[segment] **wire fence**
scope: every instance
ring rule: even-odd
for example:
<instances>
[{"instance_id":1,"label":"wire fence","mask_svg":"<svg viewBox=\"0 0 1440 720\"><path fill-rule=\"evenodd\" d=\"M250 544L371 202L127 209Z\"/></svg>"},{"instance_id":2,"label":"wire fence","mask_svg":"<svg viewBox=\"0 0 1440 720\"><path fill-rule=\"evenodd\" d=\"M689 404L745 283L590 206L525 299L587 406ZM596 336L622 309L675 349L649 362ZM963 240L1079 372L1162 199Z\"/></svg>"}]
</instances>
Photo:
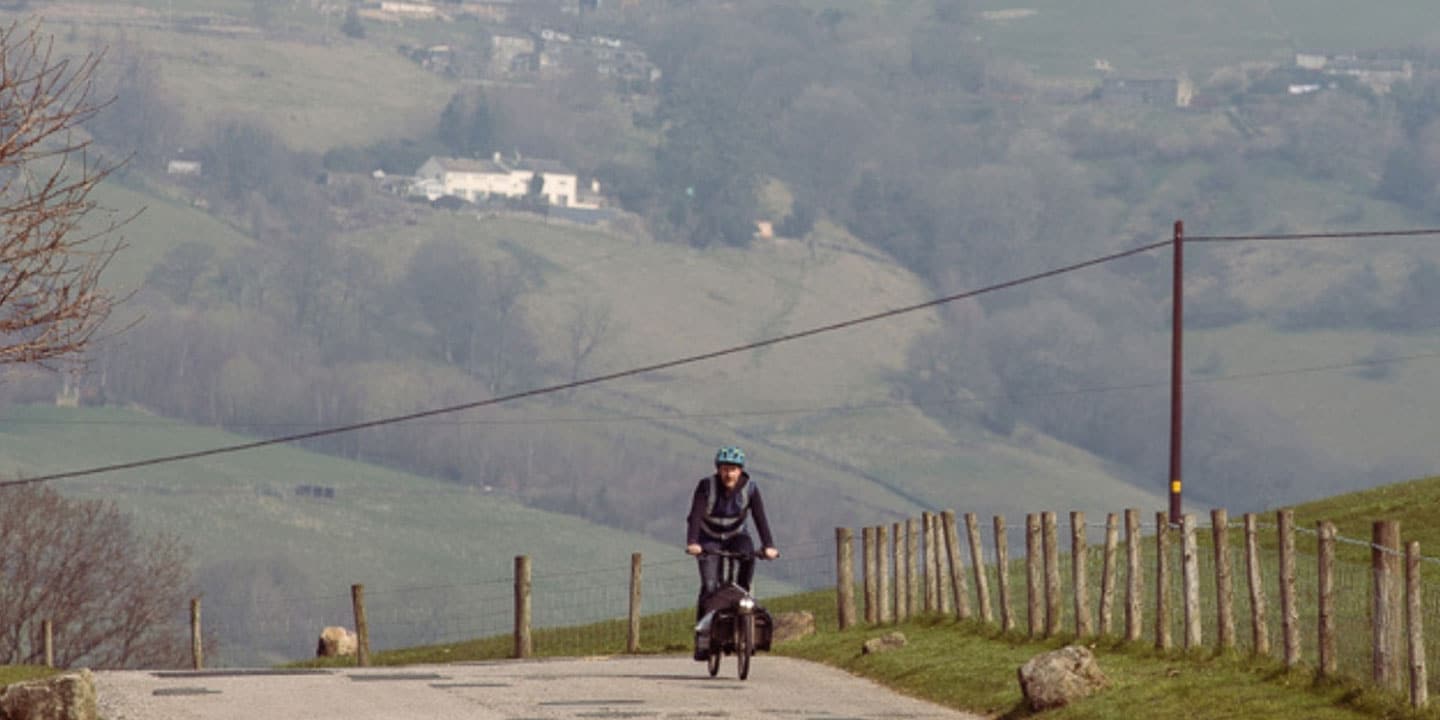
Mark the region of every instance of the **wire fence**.
<instances>
[{"instance_id":1,"label":"wire fence","mask_svg":"<svg viewBox=\"0 0 1440 720\"><path fill-rule=\"evenodd\" d=\"M1106 523L1087 522L1082 526L1083 562L1077 565L1072 524L1057 518L1052 564L1058 566L1059 587L1046 591L1043 552L1034 560L1039 568L1039 585L1031 587L1027 562L1025 519L1005 518L1004 544L1010 560L1003 569L1008 586L1008 611L1015 632L1040 636L1077 636L1076 568L1082 566L1087 598L1078 611L1085 614L1090 636L1126 637L1130 567L1123 518L1117 517L1117 541L1106 583ZM1191 627L1198 627L1198 646L1187 633L1183 555L1185 551L1180 532L1168 524L1152 522L1140 525L1139 560L1139 643L1158 648L1163 634L1170 648L1214 651L1220 647L1220 597L1215 536L1212 525L1195 523L1195 573L1199 600ZM1329 602L1336 674L1367 682L1373 678L1376 649L1375 610L1377 579L1371 553L1392 556L1397 570L1391 592L1399 612L1392 612L1390 651L1395 689L1411 691L1406 632L1407 611L1403 603L1404 565L1396 550L1361 539L1337 536L1331 569ZM1280 528L1274 523L1256 523L1258 594L1251 589L1243 523L1227 522L1224 534L1232 608L1233 648L1240 653L1285 657ZM1294 632L1297 665L1320 671L1320 544L1317 530L1297 527L1294 534ZM1440 660L1440 558L1421 557L1421 618L1426 669ZM982 533L983 573L993 611L993 623L999 624L1002 613L993 523ZM1167 529L1166 623L1157 623L1157 531ZM961 526L958 536L972 617L979 618L980 598L966 531ZM907 580L892 536L885 551L891 554L886 580L892 607L904 601L902 586ZM940 544L937 550L939 592L952 593L947 554ZM916 568L923 577L931 552L922 535ZM879 598L867 598L863 576L854 583L855 598L884 607ZM1102 618L1101 587L1112 587L1108 618ZM1426 673L1425 696L1440 690L1440 679ZM925 581L916 580L922 595L910 605L923 614ZM1059 595L1058 617L1051 619L1046 600ZM1264 602L1262 612L1255 613L1252 595ZM855 562L863 567L864 550L855 553ZM879 624L896 622L894 613ZM856 610L857 618L873 616Z\"/></svg>"},{"instance_id":2,"label":"wire fence","mask_svg":"<svg viewBox=\"0 0 1440 720\"><path fill-rule=\"evenodd\" d=\"M516 597L513 572L477 580L404 587L364 587L364 604L371 653L487 641L508 655L515 627ZM315 657L321 631L328 626L356 627L352 590L346 586L332 594L266 599L243 597L204 601L203 628L210 649L205 652L205 664L216 667L284 664ZM531 623L535 655L573 655L626 651L630 605L630 565L580 569L547 569L546 557L531 558ZM678 553L675 557L642 560L641 641L646 651L687 650L694 612L698 598L699 576L695 559ZM807 541L787 546L784 556L774 562L758 562L752 589L762 601L834 586L834 547L830 541Z\"/></svg>"},{"instance_id":3,"label":"wire fence","mask_svg":"<svg viewBox=\"0 0 1440 720\"><path fill-rule=\"evenodd\" d=\"M1077 636L1077 612L1083 613L1090 636L1125 637L1131 582L1138 583L1137 643L1200 651L1218 650L1221 625L1215 532L1209 524L1194 524L1193 572L1198 600L1187 622L1183 534L1163 522L1141 523L1137 529L1137 577L1132 581L1126 529L1117 514L1115 546L1107 569L1106 522L1085 522L1080 529L1083 563L1076 563L1074 527L1063 517L1051 523L1050 565L1059 571L1056 586L1046 589L1043 556L1033 560L1041 568L1039 584L1031 585L1025 519L1006 518L1002 539L1010 562L997 567L997 540L989 523L979 535L983 584L994 624L1007 613L1017 633L1044 636ZM510 657L517 619L516 579L511 572L482 579L396 588L367 588L365 598L370 652L379 653L472 643L490 643L493 657ZM533 558L531 622L534 655L578 655L626 652L630 629L630 566L548 570L546 558ZM218 639L218 653L207 653L207 664L215 666L287 663L314 657L320 631L329 625L351 626L354 616L353 597L343 590L332 595L275 599L235 599L206 605L206 635ZM1230 586L1232 646L1236 652L1285 657L1286 646L1280 528L1272 523L1256 523L1255 570L1250 572L1244 525L1229 521L1223 534ZM1394 555L1397 551L1357 538L1336 536L1329 599L1336 675L1370 680L1374 674L1377 571L1371 555ZM780 562L757 562L754 594L773 609L807 608L824 624L841 622L836 539L791 544ZM688 651L699 582L694 558L678 555L641 562L641 652ZM1320 540L1315 529L1294 528L1293 661L1300 666L1320 670L1321 604ZM940 594L954 595L941 523L936 520L936 545L917 540L914 616L941 612ZM1420 568L1434 578L1420 585L1425 667L1440 661L1440 558L1421 557ZM879 625L894 622L894 610L906 597L908 559L896 554L897 539L892 536L884 550L891 617L881 619L879 595L866 596L864 576L853 580L852 596L871 604ZM977 619L982 606L969 535L961 525L956 534L968 608ZM1404 630L1406 611L1401 603L1392 647L1399 690L1409 689ZM1167 530L1166 621L1157 624L1158 530ZM1083 569L1085 604L1076 603L1076 573ZM862 552L852 552L853 565L873 568ZM923 600L929 574L935 575L930 606ZM1440 679L1426 677L1426 693L1440 691ZM1108 617L1102 617L1102 588L1109 588ZM1009 595L1001 600L999 579L1003 570ZM1403 587L1403 563L1397 563L1396 587ZM958 603L948 602L949 612L958 614ZM1264 601L1260 613L1251 597Z\"/></svg>"}]
</instances>

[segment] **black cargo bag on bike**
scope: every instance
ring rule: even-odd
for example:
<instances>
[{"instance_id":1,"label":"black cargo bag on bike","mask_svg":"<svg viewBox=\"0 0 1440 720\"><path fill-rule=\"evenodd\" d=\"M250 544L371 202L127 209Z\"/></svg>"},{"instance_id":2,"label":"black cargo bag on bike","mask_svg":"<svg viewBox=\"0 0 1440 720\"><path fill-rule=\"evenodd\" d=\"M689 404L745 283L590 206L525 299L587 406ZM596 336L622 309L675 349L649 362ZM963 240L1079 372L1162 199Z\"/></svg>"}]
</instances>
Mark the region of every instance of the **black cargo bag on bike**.
<instances>
[{"instance_id":1,"label":"black cargo bag on bike","mask_svg":"<svg viewBox=\"0 0 1440 720\"><path fill-rule=\"evenodd\" d=\"M723 611L735 608L739 600L746 597L746 592L734 583L720 587L705 597L702 605L704 612Z\"/></svg>"},{"instance_id":2,"label":"black cargo bag on bike","mask_svg":"<svg viewBox=\"0 0 1440 720\"><path fill-rule=\"evenodd\" d=\"M746 597L745 591L734 583L720 588L706 597L702 604L705 613L731 611L736 608L740 599ZM770 651L774 622L769 612L757 603L753 611L755 618L755 646L757 650ZM721 632L726 633L730 632L728 624Z\"/></svg>"},{"instance_id":3,"label":"black cargo bag on bike","mask_svg":"<svg viewBox=\"0 0 1440 720\"><path fill-rule=\"evenodd\" d=\"M770 651L774 624L773 619L766 609L757 605L754 610L755 620L755 646L757 650Z\"/></svg>"}]
</instances>

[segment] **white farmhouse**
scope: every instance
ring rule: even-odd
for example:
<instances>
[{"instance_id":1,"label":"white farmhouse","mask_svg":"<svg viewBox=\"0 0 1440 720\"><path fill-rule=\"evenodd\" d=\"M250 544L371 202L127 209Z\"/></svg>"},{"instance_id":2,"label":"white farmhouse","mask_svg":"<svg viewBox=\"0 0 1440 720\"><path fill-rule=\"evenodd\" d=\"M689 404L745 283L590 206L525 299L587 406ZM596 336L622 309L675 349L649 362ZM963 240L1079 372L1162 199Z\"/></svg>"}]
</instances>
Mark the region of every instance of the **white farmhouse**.
<instances>
[{"instance_id":1,"label":"white farmhouse","mask_svg":"<svg viewBox=\"0 0 1440 720\"><path fill-rule=\"evenodd\" d=\"M527 195L531 179L538 173L544 179L540 194L552 205L564 207L576 204L577 194L577 175L556 160L522 159L507 160L497 153L489 160L432 156L416 172L414 191L432 201L444 196L454 196L473 202L492 197L518 198Z\"/></svg>"}]
</instances>

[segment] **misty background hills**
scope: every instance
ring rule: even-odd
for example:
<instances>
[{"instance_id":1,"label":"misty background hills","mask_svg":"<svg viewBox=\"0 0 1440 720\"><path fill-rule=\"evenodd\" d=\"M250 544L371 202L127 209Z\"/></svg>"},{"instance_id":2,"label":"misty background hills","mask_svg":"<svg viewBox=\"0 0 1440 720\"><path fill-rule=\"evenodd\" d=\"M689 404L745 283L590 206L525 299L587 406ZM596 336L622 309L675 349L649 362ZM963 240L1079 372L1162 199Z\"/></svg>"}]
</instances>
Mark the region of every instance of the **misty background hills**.
<instances>
[{"instance_id":1,"label":"misty background hills","mask_svg":"<svg viewBox=\"0 0 1440 720\"><path fill-rule=\"evenodd\" d=\"M40 18L64 53L106 50L104 93L117 99L86 128L106 155L130 160L97 194L101 213L137 216L105 282L133 295L80 376L10 370L0 388L0 471L32 475L182 451L175 438L222 445L468 402L746 343L955 293L1166 238L1176 218L1194 235L1433 226L1440 162L1440 65L1432 4L1409 0L1373 7L1280 2L1024 4L955 0L772 3L659 0L365 3L160 0L140 3L27 3L9 15ZM286 460L175 464L162 475L96 476L57 483L63 492L114 498L145 527L180 532L195 549L196 577L207 597L243 605L241 587L274 584L276 597L335 592L347 573L384 587L474 571L478 556L503 569L514 531L423 508L373 524L363 564L332 568L336 533L381 507L354 483L361 474L399 494L462 493L466 509L525 508L622 562L629 552L678 545L687 497L718 444L744 445L786 543L823 541L836 525L876 524L937 507L988 514L1163 507L1168 435L1169 255L1161 251L952 305L758 351L507 405L310 441ZM1435 472L1440 453L1429 439L1438 251L1425 240L1193 246L1187 258L1186 505L1249 511ZM540 158L568 169L600 208L588 215L538 196L429 201L412 175L431 157L495 159L515 165ZM275 547L234 542L259 527L288 527ZM214 525L176 515L215 512L218 497L240 522ZM465 546L427 556L427 536L444 547L464 527ZM198 427L193 433L144 431L155 421Z\"/></svg>"}]
</instances>

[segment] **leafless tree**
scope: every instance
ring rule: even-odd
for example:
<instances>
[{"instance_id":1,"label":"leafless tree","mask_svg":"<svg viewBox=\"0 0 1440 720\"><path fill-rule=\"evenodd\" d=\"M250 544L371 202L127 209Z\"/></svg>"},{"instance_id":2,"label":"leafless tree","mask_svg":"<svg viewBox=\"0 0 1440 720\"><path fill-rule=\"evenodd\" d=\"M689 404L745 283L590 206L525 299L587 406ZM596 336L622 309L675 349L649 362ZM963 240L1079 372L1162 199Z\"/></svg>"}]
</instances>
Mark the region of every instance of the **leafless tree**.
<instances>
[{"instance_id":1,"label":"leafless tree","mask_svg":"<svg viewBox=\"0 0 1440 720\"><path fill-rule=\"evenodd\" d=\"M189 585L188 552L172 537L143 538L132 527L129 520L111 502L68 499L41 485L6 488L0 507L0 664L43 662L39 630L44 619L53 621L55 660L59 667L87 666L98 668L178 667L188 658L188 634L182 620Z\"/></svg>"},{"instance_id":2,"label":"leafless tree","mask_svg":"<svg viewBox=\"0 0 1440 720\"><path fill-rule=\"evenodd\" d=\"M86 155L90 140L76 130L106 104L93 96L94 80L101 56L93 53L79 60L63 59L53 53L53 39L39 30L38 22L15 22L0 29L0 364L37 363L80 355L109 314L115 298L99 286L99 275L122 245L107 238L125 219L95 223L86 219L97 207L89 193L116 168Z\"/></svg>"},{"instance_id":3,"label":"leafless tree","mask_svg":"<svg viewBox=\"0 0 1440 720\"><path fill-rule=\"evenodd\" d=\"M575 308L573 317L568 327L568 347L570 363L570 381L577 381L588 359L609 337L613 328L613 311L609 304L598 304L582 303Z\"/></svg>"}]
</instances>

